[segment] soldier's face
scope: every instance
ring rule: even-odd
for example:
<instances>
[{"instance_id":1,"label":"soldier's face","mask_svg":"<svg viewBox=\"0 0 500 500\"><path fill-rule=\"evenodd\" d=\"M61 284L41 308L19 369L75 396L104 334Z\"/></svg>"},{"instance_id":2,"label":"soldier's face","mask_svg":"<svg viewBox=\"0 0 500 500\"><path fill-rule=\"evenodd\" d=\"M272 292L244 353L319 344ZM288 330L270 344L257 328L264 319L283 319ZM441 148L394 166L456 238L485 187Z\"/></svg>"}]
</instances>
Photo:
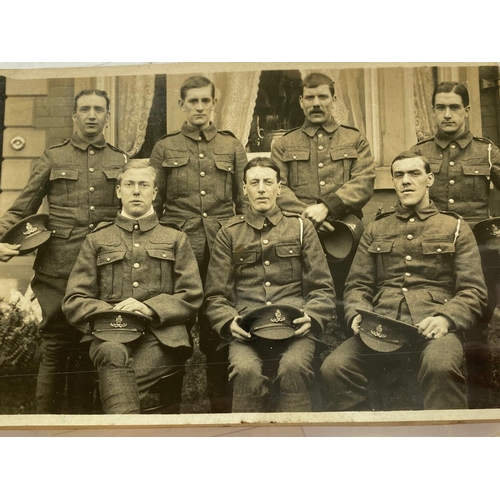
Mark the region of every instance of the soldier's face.
<instances>
[{"instance_id":1,"label":"soldier's face","mask_svg":"<svg viewBox=\"0 0 500 500\"><path fill-rule=\"evenodd\" d=\"M466 125L466 119L469 113L470 107L464 107L461 96L452 92L447 93L438 93L435 98L435 103L433 109L433 114L436 125L441 132L450 137L457 137L465 131Z\"/></svg>"},{"instance_id":2,"label":"soldier's face","mask_svg":"<svg viewBox=\"0 0 500 500\"><path fill-rule=\"evenodd\" d=\"M301 107L307 119L314 124L323 124L328 122L332 116L334 97L332 97L330 89L328 85L321 85L316 88L304 88L302 97L300 95L299 102Z\"/></svg>"},{"instance_id":3,"label":"soldier's face","mask_svg":"<svg viewBox=\"0 0 500 500\"><path fill-rule=\"evenodd\" d=\"M274 209L276 205L276 200L281 190L281 183L277 183L277 174L272 168L257 166L249 169L246 173L246 180L243 185L243 192L248 198L250 205L254 211L264 214L268 213Z\"/></svg>"},{"instance_id":4,"label":"soldier's face","mask_svg":"<svg viewBox=\"0 0 500 500\"><path fill-rule=\"evenodd\" d=\"M434 177L432 173L426 173L423 160L419 158L410 158L398 161L393 164L393 183L395 187L398 198L403 206L409 208L413 207L417 210L425 207L429 205L429 195L428 188L434 183Z\"/></svg>"},{"instance_id":5,"label":"soldier's face","mask_svg":"<svg viewBox=\"0 0 500 500\"><path fill-rule=\"evenodd\" d=\"M149 168L132 168L125 171L120 184L116 186L118 199L121 199L123 211L130 216L136 218L146 214L150 209L157 193L157 189L154 185L154 175Z\"/></svg>"},{"instance_id":6,"label":"soldier's face","mask_svg":"<svg viewBox=\"0 0 500 500\"><path fill-rule=\"evenodd\" d=\"M185 113L187 122L192 126L201 129L208 127L216 100L217 99L212 98L212 87L209 85L205 87L186 90L185 100L179 100L179 104L183 112Z\"/></svg>"},{"instance_id":7,"label":"soldier's face","mask_svg":"<svg viewBox=\"0 0 500 500\"><path fill-rule=\"evenodd\" d=\"M73 120L77 126L77 134L81 137L85 139L93 138L99 136L102 132L109 119L109 112L107 109L107 104L105 98L94 94L81 96L78 100L76 112L73 115Z\"/></svg>"}]
</instances>

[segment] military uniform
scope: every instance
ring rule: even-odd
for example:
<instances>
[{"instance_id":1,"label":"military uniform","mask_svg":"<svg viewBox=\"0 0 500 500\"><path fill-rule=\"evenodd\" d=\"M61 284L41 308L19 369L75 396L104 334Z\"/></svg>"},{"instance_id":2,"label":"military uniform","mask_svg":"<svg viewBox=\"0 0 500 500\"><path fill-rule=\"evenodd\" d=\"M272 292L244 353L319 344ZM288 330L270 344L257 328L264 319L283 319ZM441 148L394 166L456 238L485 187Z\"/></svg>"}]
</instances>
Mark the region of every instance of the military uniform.
<instances>
[{"instance_id":1,"label":"military uniform","mask_svg":"<svg viewBox=\"0 0 500 500\"><path fill-rule=\"evenodd\" d=\"M272 349L276 349L280 360L276 382L280 389L280 409L284 411L307 411L311 410L310 388L314 375L311 365L314 356L315 338L321 335L327 322L334 313L334 292L325 257L312 223L277 208L266 217L249 209L245 215L233 217L219 233L212 252L205 292L205 306L212 328L228 341L231 337L228 326L235 317L262 306L274 304L285 304L304 311L312 320L311 333L304 337L287 341L272 341ZM272 380L262 373L262 358L272 352L268 344L259 339L249 343L234 341L230 344L229 357L230 362L229 377L233 384L233 411L264 411Z\"/></svg>"},{"instance_id":2,"label":"military uniform","mask_svg":"<svg viewBox=\"0 0 500 500\"><path fill-rule=\"evenodd\" d=\"M432 201L428 207L417 211L404 209L399 202L395 212L370 224L363 235L347 281L345 293L346 321L351 324L359 309L372 310L379 314L414 325L429 316L443 315L453 322L453 327L448 335L428 341L423 338L414 348L421 352L419 379L426 409L467 408L467 401L464 379L461 369L463 350L459 336L463 331L474 326L481 316L486 305L486 289L481 271L479 254L473 234L468 225L457 216L439 213ZM365 346L357 335L346 341L325 360L321 370L330 390L334 410L362 409L367 399L366 377L382 366L380 356Z\"/></svg>"},{"instance_id":3,"label":"military uniform","mask_svg":"<svg viewBox=\"0 0 500 500\"><path fill-rule=\"evenodd\" d=\"M279 167L283 186L278 201L280 209L301 214L310 205L322 202L328 207L329 212L326 221L336 220L351 212L361 219L362 215L361 210L373 196L375 174L373 158L366 138L356 129L338 124L333 119L324 125L316 125L306 119L302 127L291 131L273 143L271 157ZM345 279L350 267L352 257L341 263L330 263L330 271L334 279L337 298L338 313L342 319L342 297Z\"/></svg>"},{"instance_id":4,"label":"military uniform","mask_svg":"<svg viewBox=\"0 0 500 500\"><path fill-rule=\"evenodd\" d=\"M49 218L48 227L53 236L38 250L34 265L35 275L31 284L41 306L43 317L40 327L42 336L42 354L37 386L37 403L39 413L60 413L67 369L67 357L78 346L78 335L67 335L72 329L61 312L61 305L68 278L86 235L96 227L99 222L113 220L119 208L115 186L117 173L127 160L125 153L106 143L102 136L92 144L82 141L76 133L73 138L49 149L36 162L27 184L17 199L0 221L0 235L4 234L14 223L37 212L47 196ZM78 411L79 402L75 402L77 408L70 411ZM72 391L68 391L68 396L72 397Z\"/></svg>"},{"instance_id":5,"label":"military uniform","mask_svg":"<svg viewBox=\"0 0 500 500\"><path fill-rule=\"evenodd\" d=\"M191 352L192 344L184 324L195 315L202 302L203 294L202 286L194 255L185 235L177 230L159 223L157 216L153 213L135 221L118 214L116 222L94 232L87 237L69 280L67 293L63 303L63 309L69 321L85 335L84 340L92 340L86 318L91 313L110 310L114 304L131 297L148 305L156 314L145 335L138 340L126 345L94 339L90 349L91 358L98 370L103 407L107 413L139 413L139 402L159 378L170 371L174 365L182 364Z\"/></svg>"},{"instance_id":6,"label":"military uniform","mask_svg":"<svg viewBox=\"0 0 500 500\"><path fill-rule=\"evenodd\" d=\"M161 178L158 198L162 206L162 220L176 223L187 235L196 256L203 282L204 281L212 246L218 231L225 222L236 213L242 213L244 204L242 190L243 172L247 159L243 144L230 132L217 130L213 123L201 131L185 122L180 131L167 135L158 141L151 154L150 163L159 169ZM214 411L225 411L214 401L224 399L225 391L225 383L226 361L224 352L216 352L218 337L211 332L205 319L200 315L200 348L207 357L207 373L209 394Z\"/></svg>"},{"instance_id":7,"label":"military uniform","mask_svg":"<svg viewBox=\"0 0 500 500\"><path fill-rule=\"evenodd\" d=\"M428 158L435 180L430 189L430 197L440 210L451 210L459 214L472 226L479 221L488 218L490 214L489 207L490 181L500 190L500 151L490 140L475 136L467 129L463 134L453 140L438 131L436 136L419 142L411 149ZM493 315L497 302L497 286L500 263L498 251L481 249L482 267L488 289L488 309L475 331L467 334L471 344L467 358L470 384L477 387L477 391L471 390L472 406L476 407L489 406L487 390L491 382L491 355L486 340L486 328Z\"/></svg>"}]
</instances>

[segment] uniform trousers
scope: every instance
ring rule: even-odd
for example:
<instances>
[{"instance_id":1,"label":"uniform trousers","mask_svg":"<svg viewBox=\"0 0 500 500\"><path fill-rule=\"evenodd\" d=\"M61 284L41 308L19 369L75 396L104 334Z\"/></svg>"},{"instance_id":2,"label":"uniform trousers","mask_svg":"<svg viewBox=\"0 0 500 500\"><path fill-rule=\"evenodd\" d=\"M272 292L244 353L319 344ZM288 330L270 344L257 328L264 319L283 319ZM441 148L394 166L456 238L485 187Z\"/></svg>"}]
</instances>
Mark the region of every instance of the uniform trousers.
<instances>
[{"instance_id":1,"label":"uniform trousers","mask_svg":"<svg viewBox=\"0 0 500 500\"><path fill-rule=\"evenodd\" d=\"M257 338L251 342L233 341L229 348L229 379L233 385L233 395L232 412L262 412L271 411L271 391L277 390L279 401L276 409L281 412L304 412L312 410L310 390L314 380L313 360L316 346L316 342L308 337L275 341Z\"/></svg>"},{"instance_id":2,"label":"uniform trousers","mask_svg":"<svg viewBox=\"0 0 500 500\"><path fill-rule=\"evenodd\" d=\"M96 339L92 341L89 352L90 357L98 372L101 403L105 414L140 414L140 403L159 379L183 366L186 359L186 353L164 346L152 333L147 333L138 339L130 343L124 344Z\"/></svg>"},{"instance_id":3,"label":"uniform trousers","mask_svg":"<svg viewBox=\"0 0 500 500\"><path fill-rule=\"evenodd\" d=\"M66 279L36 274L31 285L42 309L43 319L40 326L41 342L41 353L36 390L37 412L41 414L60 414L63 409L67 385L67 413L89 413L92 408L92 378L91 374L93 369L88 356L88 345L80 344L81 333L71 325L67 321L61 310L61 305L67 283Z\"/></svg>"},{"instance_id":4,"label":"uniform trousers","mask_svg":"<svg viewBox=\"0 0 500 500\"><path fill-rule=\"evenodd\" d=\"M366 346L357 334L344 342L327 357L320 370L324 382L328 390L327 405L334 411L348 411L371 410L368 406L368 381L378 378L392 357L399 353L379 353ZM418 380L423 396L424 409L464 409L468 408L465 378L462 372L463 358L463 350L462 343L458 336L451 332L444 336L430 341L422 340L413 349L419 357Z\"/></svg>"}]
</instances>

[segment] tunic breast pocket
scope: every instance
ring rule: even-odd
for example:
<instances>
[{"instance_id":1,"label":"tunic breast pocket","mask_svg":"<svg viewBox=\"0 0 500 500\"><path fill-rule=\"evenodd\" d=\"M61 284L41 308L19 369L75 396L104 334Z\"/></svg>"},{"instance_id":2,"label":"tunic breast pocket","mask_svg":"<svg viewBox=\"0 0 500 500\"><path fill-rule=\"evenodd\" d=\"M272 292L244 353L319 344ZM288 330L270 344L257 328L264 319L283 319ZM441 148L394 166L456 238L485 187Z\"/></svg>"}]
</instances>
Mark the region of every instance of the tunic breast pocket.
<instances>
[{"instance_id":1,"label":"tunic breast pocket","mask_svg":"<svg viewBox=\"0 0 500 500\"><path fill-rule=\"evenodd\" d=\"M389 259L394 244L394 240L375 240L368 248L368 252L375 258L377 271L377 281L379 282L385 280L387 277L387 268L389 265L388 259Z\"/></svg>"},{"instance_id":2,"label":"tunic breast pocket","mask_svg":"<svg viewBox=\"0 0 500 500\"><path fill-rule=\"evenodd\" d=\"M58 167L52 169L50 173L50 187L48 195L49 204L65 207L78 207L77 183L79 176L79 170L72 168Z\"/></svg>"},{"instance_id":3,"label":"tunic breast pocket","mask_svg":"<svg viewBox=\"0 0 500 500\"><path fill-rule=\"evenodd\" d=\"M237 251L233 252L233 264L235 271L235 278L238 282L248 284L256 282L257 276L257 269L256 265L257 259L257 252L254 250L247 250L245 251Z\"/></svg>"},{"instance_id":4,"label":"tunic breast pocket","mask_svg":"<svg viewBox=\"0 0 500 500\"><path fill-rule=\"evenodd\" d=\"M329 178L328 180L333 182L337 185L342 185L349 181L351 169L353 162L356 161L359 155L355 148L351 146L345 146L343 147L335 147L330 149L330 154L333 164L333 168L329 173Z\"/></svg>"},{"instance_id":5,"label":"tunic breast pocket","mask_svg":"<svg viewBox=\"0 0 500 500\"><path fill-rule=\"evenodd\" d=\"M173 277L175 258L175 254L173 248L156 248L154 249L146 249L149 258L147 273L148 289L150 293L158 294L159 293L173 293Z\"/></svg>"},{"instance_id":6,"label":"tunic breast pocket","mask_svg":"<svg viewBox=\"0 0 500 500\"><path fill-rule=\"evenodd\" d=\"M422 251L424 264L423 271L424 276L428 279L434 280L439 278L440 275L451 276L453 272L453 258L455 251L455 244L451 241L446 241L442 239L428 240L422 242Z\"/></svg>"},{"instance_id":7,"label":"tunic breast pocket","mask_svg":"<svg viewBox=\"0 0 500 500\"><path fill-rule=\"evenodd\" d=\"M295 148L284 152L283 160L286 164L288 168L288 184L290 188L307 185L311 182L311 174L309 170L309 165L310 153L309 149L297 149Z\"/></svg>"},{"instance_id":8,"label":"tunic breast pocket","mask_svg":"<svg viewBox=\"0 0 500 500\"><path fill-rule=\"evenodd\" d=\"M165 168L166 176L166 199L171 200L188 196L188 166L189 158L186 153L177 156L173 154L166 159L162 164L162 167Z\"/></svg>"},{"instance_id":9,"label":"tunic breast pocket","mask_svg":"<svg viewBox=\"0 0 500 500\"><path fill-rule=\"evenodd\" d=\"M221 202L228 202L232 201L232 190L234 171L233 161L229 155L216 155L215 158L216 176L216 180L215 184L212 188L215 200Z\"/></svg>"},{"instance_id":10,"label":"tunic breast pocket","mask_svg":"<svg viewBox=\"0 0 500 500\"><path fill-rule=\"evenodd\" d=\"M104 192L104 196L99 205L108 206L118 206L119 204L118 198L116 192L116 183L117 177L121 167L119 166L114 166L112 167L103 168L104 179L102 187L100 186L94 186L94 190L98 191L103 188Z\"/></svg>"},{"instance_id":11,"label":"tunic breast pocket","mask_svg":"<svg viewBox=\"0 0 500 500\"><path fill-rule=\"evenodd\" d=\"M123 275L124 277L123 262L126 252L125 250L116 251L107 251L105 250L98 254L97 256L98 284L100 292L100 298L104 300L117 300L121 298L123 293Z\"/></svg>"},{"instance_id":12,"label":"tunic breast pocket","mask_svg":"<svg viewBox=\"0 0 500 500\"><path fill-rule=\"evenodd\" d=\"M487 199L489 193L490 177L489 179L490 171L489 164L485 163L485 158L475 158L475 159L464 160L462 167L464 175L466 178L466 184L469 184L468 188L464 191L464 201L478 201Z\"/></svg>"},{"instance_id":13,"label":"tunic breast pocket","mask_svg":"<svg viewBox=\"0 0 500 500\"><path fill-rule=\"evenodd\" d=\"M278 257L279 273L278 281L285 284L291 281L298 281L302 279L302 260L301 262L302 251L300 243L284 243L275 245L276 256Z\"/></svg>"}]
</instances>

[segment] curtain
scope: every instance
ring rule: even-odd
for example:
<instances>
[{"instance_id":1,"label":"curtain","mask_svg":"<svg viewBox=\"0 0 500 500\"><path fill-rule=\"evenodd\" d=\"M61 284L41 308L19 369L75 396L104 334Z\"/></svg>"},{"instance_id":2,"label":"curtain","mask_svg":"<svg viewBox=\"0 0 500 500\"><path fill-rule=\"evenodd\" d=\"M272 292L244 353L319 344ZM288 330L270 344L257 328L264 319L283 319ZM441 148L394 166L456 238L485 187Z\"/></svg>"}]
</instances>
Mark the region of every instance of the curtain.
<instances>
[{"instance_id":1,"label":"curtain","mask_svg":"<svg viewBox=\"0 0 500 500\"><path fill-rule=\"evenodd\" d=\"M146 75L142 76L121 76L117 78L117 109L116 114L118 118L117 129L117 135L116 146L132 157L137 154L141 148L144 142L148 120L154 96L155 83L155 79L154 75Z\"/></svg>"},{"instance_id":2,"label":"curtain","mask_svg":"<svg viewBox=\"0 0 500 500\"><path fill-rule=\"evenodd\" d=\"M435 85L432 67L419 67L413 69L414 85L414 96L415 130L418 141L434 136L434 123L432 115L432 105L431 103L432 95Z\"/></svg>"}]
</instances>

